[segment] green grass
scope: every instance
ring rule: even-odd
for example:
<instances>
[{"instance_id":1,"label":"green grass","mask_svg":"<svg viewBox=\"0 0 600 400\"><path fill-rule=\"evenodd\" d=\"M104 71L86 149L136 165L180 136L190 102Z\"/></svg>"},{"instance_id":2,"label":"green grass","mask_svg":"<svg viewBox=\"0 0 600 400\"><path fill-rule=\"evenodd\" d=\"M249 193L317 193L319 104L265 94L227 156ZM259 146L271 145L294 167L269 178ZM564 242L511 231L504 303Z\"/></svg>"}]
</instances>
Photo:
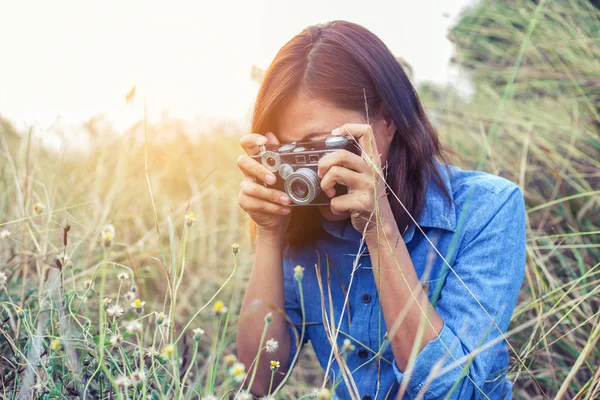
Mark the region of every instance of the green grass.
<instances>
[{"instance_id":1,"label":"green grass","mask_svg":"<svg viewBox=\"0 0 600 400\"><path fill-rule=\"evenodd\" d=\"M209 132L189 132L183 123L144 126L143 121L121 136L109 132L92 135L90 151L48 152L30 132L17 132L3 120L0 126L0 232L6 229L10 236L0 240L0 270L8 280L0 289L0 397L10 399L33 387L38 389L32 398L65 398L84 391L95 397L114 398L194 398L211 393L224 398L240 388L240 365L234 364L236 324L243 293L253 258L247 220L237 205L240 175L235 166L239 135L216 128ZM528 207L527 266L526 277L507 337L512 348L508 378L515 382L515 398L567 398L592 399L600 397L600 240L600 13L587 1L482 1L463 16L450 35L457 47L455 62L467 70L476 88L473 99L462 99L454 89L426 85L418 89L445 143L459 155L454 163L468 169L481 169L506 177L520 185ZM323 372L310 351L303 351L291 380L277 397L298 399L323 384ZM140 384L125 391L116 389L121 374L131 379L137 369L147 375ZM124 314L115 324L105 309L103 297L124 306ZM102 230L110 223L116 228L109 247L105 245ZM159 311L170 317L172 324L160 327L156 320ZM138 313L130 305L135 297L147 302ZM140 321L141 331L125 329L132 320ZM199 341L193 340L196 327L205 330ZM87 130L98 132L102 124L89 124ZM38 203L45 207L39 215L33 209ZM194 213L194 224L186 224L189 213ZM232 254L232 243L240 243L237 254ZM124 281L117 276L125 271L129 277ZM152 346L157 352L143 357Z\"/></svg>"}]
</instances>

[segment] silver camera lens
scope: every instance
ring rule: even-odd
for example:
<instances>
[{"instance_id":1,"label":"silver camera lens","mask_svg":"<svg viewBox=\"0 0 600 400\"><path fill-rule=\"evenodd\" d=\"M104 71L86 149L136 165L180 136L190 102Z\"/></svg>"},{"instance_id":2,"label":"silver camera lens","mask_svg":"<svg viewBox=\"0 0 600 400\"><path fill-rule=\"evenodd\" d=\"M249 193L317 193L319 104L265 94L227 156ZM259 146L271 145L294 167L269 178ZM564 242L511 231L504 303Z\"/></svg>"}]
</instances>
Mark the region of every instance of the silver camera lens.
<instances>
[{"instance_id":1,"label":"silver camera lens","mask_svg":"<svg viewBox=\"0 0 600 400\"><path fill-rule=\"evenodd\" d=\"M310 204L320 192L320 181L315 171L308 168L301 168L289 175L285 182L284 187L285 191L294 203L298 205L303 205Z\"/></svg>"}]
</instances>

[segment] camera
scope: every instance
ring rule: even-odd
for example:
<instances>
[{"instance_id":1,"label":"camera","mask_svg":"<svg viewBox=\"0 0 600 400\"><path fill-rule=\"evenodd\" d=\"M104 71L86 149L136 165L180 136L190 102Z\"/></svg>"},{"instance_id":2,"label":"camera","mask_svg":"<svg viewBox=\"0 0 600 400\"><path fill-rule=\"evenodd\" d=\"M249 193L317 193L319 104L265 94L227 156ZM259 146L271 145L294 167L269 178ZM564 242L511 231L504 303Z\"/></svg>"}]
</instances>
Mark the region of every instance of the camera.
<instances>
[{"instance_id":1,"label":"camera","mask_svg":"<svg viewBox=\"0 0 600 400\"><path fill-rule=\"evenodd\" d=\"M273 185L264 185L284 192L289 196L294 206L325 205L329 204L331 199L320 188L320 179L317 174L319 160L325 155L341 149L360 155L360 150L355 141L344 136L331 136L322 141L290 143L279 145L271 145L263 146L259 154L252 157L259 162L275 175L277 179ZM335 196L347 194L347 187L338 183L335 187Z\"/></svg>"}]
</instances>

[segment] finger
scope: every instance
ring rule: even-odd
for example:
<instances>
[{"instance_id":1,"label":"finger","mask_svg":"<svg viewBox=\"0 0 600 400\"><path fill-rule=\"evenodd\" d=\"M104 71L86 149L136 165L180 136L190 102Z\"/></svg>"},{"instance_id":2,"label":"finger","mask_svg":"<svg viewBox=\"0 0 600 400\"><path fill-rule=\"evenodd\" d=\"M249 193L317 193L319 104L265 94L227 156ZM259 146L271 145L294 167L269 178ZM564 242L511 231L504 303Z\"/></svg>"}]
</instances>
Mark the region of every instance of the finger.
<instances>
[{"instance_id":1,"label":"finger","mask_svg":"<svg viewBox=\"0 0 600 400\"><path fill-rule=\"evenodd\" d=\"M248 156L243 155L238 157L237 164L240 169L245 175L250 177L254 177L269 184L273 184L277 181L275 175L271 172L259 162Z\"/></svg>"},{"instance_id":2,"label":"finger","mask_svg":"<svg viewBox=\"0 0 600 400\"><path fill-rule=\"evenodd\" d=\"M259 153L261 146L267 144L268 140L269 139L265 136L259 134L254 133L250 134L246 134L240 138L240 144L245 151L249 155L254 155Z\"/></svg>"},{"instance_id":3,"label":"finger","mask_svg":"<svg viewBox=\"0 0 600 400\"><path fill-rule=\"evenodd\" d=\"M255 212L260 213L276 215L285 215L290 213L291 209L287 207L276 204L254 197L249 196L240 191L239 200L239 204L242 209L249 213Z\"/></svg>"},{"instance_id":4,"label":"finger","mask_svg":"<svg viewBox=\"0 0 600 400\"><path fill-rule=\"evenodd\" d=\"M327 173L330 168L336 165L344 167L357 172L366 172L368 166L365 161L359 156L346 150L337 150L322 157L318 163L318 176L321 178Z\"/></svg>"},{"instance_id":5,"label":"finger","mask_svg":"<svg viewBox=\"0 0 600 400\"><path fill-rule=\"evenodd\" d=\"M356 172L346 168L335 165L331 167L321 180L321 187L328 195L330 198L331 189L334 189L335 185L338 184L347 186L351 189L357 190L368 187L369 182L365 175Z\"/></svg>"},{"instance_id":6,"label":"finger","mask_svg":"<svg viewBox=\"0 0 600 400\"><path fill-rule=\"evenodd\" d=\"M370 198L366 192L361 195L352 194L348 194L336 197L331 199L330 206L332 212L337 215L341 215L349 213L360 212L367 210L372 210Z\"/></svg>"},{"instance_id":7,"label":"finger","mask_svg":"<svg viewBox=\"0 0 600 400\"><path fill-rule=\"evenodd\" d=\"M290 205L291 203L289 196L283 192L275 189L270 189L263 186L248 179L245 179L241 185L241 190L245 195L256 198L268 201L272 203L277 203L283 205Z\"/></svg>"},{"instance_id":8,"label":"finger","mask_svg":"<svg viewBox=\"0 0 600 400\"><path fill-rule=\"evenodd\" d=\"M376 154L377 150L372 127L368 124L364 124L348 123L332 131L332 135L336 136L338 135L347 136L355 139L358 143L363 153L372 157L372 156Z\"/></svg>"},{"instance_id":9,"label":"finger","mask_svg":"<svg viewBox=\"0 0 600 400\"><path fill-rule=\"evenodd\" d=\"M267 132L265 135L266 139L267 137L267 142L268 144L279 145L280 143L280 142L276 136L271 132Z\"/></svg>"}]
</instances>

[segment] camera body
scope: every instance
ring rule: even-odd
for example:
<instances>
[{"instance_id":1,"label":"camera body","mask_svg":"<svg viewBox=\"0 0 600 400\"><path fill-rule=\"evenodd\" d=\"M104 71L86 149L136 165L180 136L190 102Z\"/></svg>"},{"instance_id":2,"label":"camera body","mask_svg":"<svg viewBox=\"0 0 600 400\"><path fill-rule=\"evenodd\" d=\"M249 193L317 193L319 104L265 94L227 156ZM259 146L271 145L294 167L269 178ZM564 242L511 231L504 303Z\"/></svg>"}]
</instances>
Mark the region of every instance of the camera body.
<instances>
[{"instance_id":1,"label":"camera body","mask_svg":"<svg viewBox=\"0 0 600 400\"><path fill-rule=\"evenodd\" d=\"M284 192L290 197L293 206L304 206L327 205L331 200L320 188L320 179L317 174L319 160L325 155L341 149L360 155L360 150L355 141L344 136L331 136L322 141L290 143L278 145L268 145L263 147L258 155L251 157L259 162L275 175L277 179L273 185L264 185ZM336 184L335 189L335 196L347 194L347 186Z\"/></svg>"}]
</instances>

